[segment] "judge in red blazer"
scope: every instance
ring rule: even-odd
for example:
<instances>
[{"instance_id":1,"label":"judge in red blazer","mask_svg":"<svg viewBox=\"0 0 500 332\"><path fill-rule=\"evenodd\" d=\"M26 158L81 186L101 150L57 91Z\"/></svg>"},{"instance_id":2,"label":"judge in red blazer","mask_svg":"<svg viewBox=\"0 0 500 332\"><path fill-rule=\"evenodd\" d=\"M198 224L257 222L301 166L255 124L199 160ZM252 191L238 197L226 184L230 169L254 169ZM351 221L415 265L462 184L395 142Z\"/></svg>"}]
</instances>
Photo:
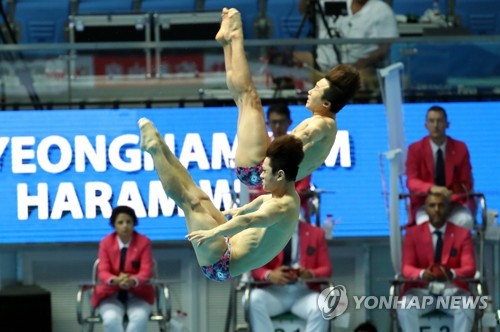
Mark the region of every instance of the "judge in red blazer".
<instances>
[{"instance_id":1,"label":"judge in red blazer","mask_svg":"<svg viewBox=\"0 0 500 332\"><path fill-rule=\"evenodd\" d=\"M449 126L446 112L441 106L432 106L427 112L425 126L430 135L410 145L408 151L406 163L407 186L411 194L423 194L419 197L411 196L411 216L409 224L415 223L420 224L428 219L423 208L426 193L439 193L451 198L452 208L449 220L461 226L471 229L473 225L473 220L470 210L466 205L468 200L464 194L471 192L473 187L472 170L468 148L465 143L446 136L446 130ZM437 183L436 173L438 149L441 149L444 160L444 183Z\"/></svg>"},{"instance_id":2,"label":"judge in red blazer","mask_svg":"<svg viewBox=\"0 0 500 332\"><path fill-rule=\"evenodd\" d=\"M119 206L114 209L109 222L115 231L103 239L100 243L99 250L98 279L101 284L96 287L92 297L92 305L98 309L103 320L103 327L106 332L123 331L123 317L126 312L129 321L126 331L131 332L147 331L147 324L151 310L151 306L154 302L154 290L152 285L147 283L152 276L153 259L150 239L138 233L134 229L138 222L134 210L126 206Z\"/></svg>"},{"instance_id":3,"label":"judge in red blazer","mask_svg":"<svg viewBox=\"0 0 500 332\"><path fill-rule=\"evenodd\" d=\"M408 228L403 242L402 261L402 274L404 278L423 280L419 282L410 282L405 284L403 291L404 298L408 304L411 297L418 297L418 303L422 305L424 296L435 299L431 304L425 305L419 309L415 306L410 309L406 308L398 309L398 317L403 331L419 331L419 316L436 309L437 298L430 295L445 296L470 296L468 284L457 279L473 278L475 274L475 264L474 247L469 230L447 221L448 200L445 196L438 194L429 194L426 201L426 211L429 216L429 221L417 226ZM444 309L454 316L454 326L453 331L471 331L474 315L474 309ZM436 291L437 287L441 287L441 291ZM441 236L441 244L438 243ZM436 232L440 232L439 236Z\"/></svg>"},{"instance_id":4,"label":"judge in red blazer","mask_svg":"<svg viewBox=\"0 0 500 332\"><path fill-rule=\"evenodd\" d=\"M317 306L317 298L321 289L318 284L309 284L301 282L313 278L330 278L332 274L332 269L325 235L322 229L303 222L299 222L298 231L293 234L291 241L291 265L283 265L284 251L280 252L277 256L264 266L252 271L253 279L260 281L269 281L272 285L268 287L255 289L250 294L250 323L254 332L267 331L274 331L270 317L289 311L307 321L306 326L306 332L312 331L316 332L327 331L328 323L322 316ZM295 272L289 268L296 268Z\"/></svg>"}]
</instances>

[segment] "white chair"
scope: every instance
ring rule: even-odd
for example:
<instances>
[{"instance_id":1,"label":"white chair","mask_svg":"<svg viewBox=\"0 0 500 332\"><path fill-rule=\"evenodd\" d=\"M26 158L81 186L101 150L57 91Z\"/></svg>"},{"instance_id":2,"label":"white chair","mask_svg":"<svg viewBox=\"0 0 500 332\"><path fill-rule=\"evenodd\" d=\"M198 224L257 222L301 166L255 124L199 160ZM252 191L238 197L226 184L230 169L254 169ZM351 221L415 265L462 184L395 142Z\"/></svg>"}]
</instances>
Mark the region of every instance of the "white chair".
<instances>
[{"instance_id":1,"label":"white chair","mask_svg":"<svg viewBox=\"0 0 500 332\"><path fill-rule=\"evenodd\" d=\"M488 294L484 277L484 236L487 224L486 219L486 213L487 209L485 196L480 193L471 193L466 196L471 202L470 206L474 206L473 212L474 220L474 225L472 231L476 254L477 270L474 278L465 280L468 284L473 296L487 296ZM421 326L425 325L432 328L433 327L440 331L451 331L453 328L453 318L446 313L436 310L424 315L420 318ZM407 282L416 281L412 280L404 279L401 275L397 274L391 284L389 291L389 296L401 296L402 285ZM475 313L473 331L482 331L482 318L485 310L477 308ZM391 331L400 331L396 310L391 310ZM405 207L409 206L408 200L411 194L400 194L400 199L405 200ZM405 230L407 226L402 226L401 231ZM406 212L409 213L410 209L406 207ZM408 215L408 221L412 217Z\"/></svg>"},{"instance_id":2,"label":"white chair","mask_svg":"<svg viewBox=\"0 0 500 332\"><path fill-rule=\"evenodd\" d=\"M92 274L92 284L83 284L79 286L76 299L77 303L76 307L77 315L77 320L80 326L82 332L92 332L95 324L102 324L102 319L99 314L97 309L93 307L90 300L95 287L99 284L98 275L98 269L99 259L96 259L93 265ZM168 286L158 279L158 272L156 260L153 260L153 278L151 281L155 291L155 301L152 312L149 318L150 322L157 322L160 332L167 332L167 324L171 318L171 301ZM127 320L126 314L124 318L124 324Z\"/></svg>"},{"instance_id":3,"label":"white chair","mask_svg":"<svg viewBox=\"0 0 500 332\"><path fill-rule=\"evenodd\" d=\"M284 313L270 318L273 323L275 331L304 331L306 322L289 311ZM269 282L248 280L247 282L242 283L241 288L244 292L242 300L245 320L250 331L253 331L250 321L250 308L251 304L250 299L250 292L256 287L270 284ZM319 278L317 279L308 279L306 283L317 283L322 285L322 289L335 287L333 283L330 279ZM329 325L328 329L330 332L332 325L332 320L329 320Z\"/></svg>"}]
</instances>

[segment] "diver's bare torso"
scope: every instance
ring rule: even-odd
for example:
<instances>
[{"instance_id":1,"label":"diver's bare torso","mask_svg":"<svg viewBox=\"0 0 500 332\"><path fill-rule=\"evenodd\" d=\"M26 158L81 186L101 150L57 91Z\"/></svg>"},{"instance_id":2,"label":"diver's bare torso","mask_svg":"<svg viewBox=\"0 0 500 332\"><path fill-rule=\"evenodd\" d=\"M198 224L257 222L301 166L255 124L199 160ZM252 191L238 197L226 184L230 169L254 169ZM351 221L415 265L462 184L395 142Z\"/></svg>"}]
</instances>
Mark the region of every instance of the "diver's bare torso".
<instances>
[{"instance_id":1,"label":"diver's bare torso","mask_svg":"<svg viewBox=\"0 0 500 332\"><path fill-rule=\"evenodd\" d=\"M296 192L294 196L289 195L279 198L272 198L270 194L264 196L264 205L271 200L279 200L281 204L288 206L293 206L293 208L284 208L285 213L282 214L277 222L271 226L266 228L249 228L231 237L230 241L231 247L231 257L230 270L231 276L236 276L253 269L258 268L266 264L282 250L291 237L297 225L300 210L299 203L299 198Z\"/></svg>"},{"instance_id":2,"label":"diver's bare torso","mask_svg":"<svg viewBox=\"0 0 500 332\"><path fill-rule=\"evenodd\" d=\"M299 180L307 176L320 167L328 156L333 145L334 144L337 132L337 124L335 119L323 116L316 115L302 121L291 133L291 134L300 138L304 144L304 158L300 166L297 178ZM304 140L303 137L309 131L313 129L320 130L321 139L317 141L310 143Z\"/></svg>"}]
</instances>

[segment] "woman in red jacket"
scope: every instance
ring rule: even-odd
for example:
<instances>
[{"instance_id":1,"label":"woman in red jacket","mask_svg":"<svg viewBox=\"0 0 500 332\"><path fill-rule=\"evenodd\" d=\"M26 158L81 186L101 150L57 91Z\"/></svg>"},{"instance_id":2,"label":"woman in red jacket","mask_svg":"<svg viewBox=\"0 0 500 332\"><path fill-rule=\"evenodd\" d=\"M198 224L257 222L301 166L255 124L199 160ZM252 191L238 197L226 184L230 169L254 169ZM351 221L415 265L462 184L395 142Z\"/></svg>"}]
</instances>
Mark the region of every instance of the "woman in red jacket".
<instances>
[{"instance_id":1,"label":"woman in red jacket","mask_svg":"<svg viewBox=\"0 0 500 332\"><path fill-rule=\"evenodd\" d=\"M138 233L133 228L139 223L134 210L126 206L118 206L113 211L109 222L115 231L104 238L100 243L98 256L99 260L98 269L98 277L100 285L96 286L92 299L92 305L98 309L103 320L103 325L106 332L123 332L123 317L126 313L129 321L126 332L147 331L147 324L151 310L151 306L154 302L154 290L152 285L148 283L152 276L153 260L150 239Z\"/></svg>"}]
</instances>

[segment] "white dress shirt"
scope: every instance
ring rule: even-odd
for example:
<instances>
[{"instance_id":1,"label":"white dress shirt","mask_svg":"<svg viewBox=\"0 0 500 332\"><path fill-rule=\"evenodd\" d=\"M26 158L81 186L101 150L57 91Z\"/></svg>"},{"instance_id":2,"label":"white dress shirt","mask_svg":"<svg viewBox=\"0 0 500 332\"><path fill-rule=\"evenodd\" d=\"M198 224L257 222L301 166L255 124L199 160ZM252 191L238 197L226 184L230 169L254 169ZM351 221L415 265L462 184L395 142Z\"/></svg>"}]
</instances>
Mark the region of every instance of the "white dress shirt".
<instances>
[{"instance_id":1,"label":"white dress shirt","mask_svg":"<svg viewBox=\"0 0 500 332\"><path fill-rule=\"evenodd\" d=\"M446 139L445 142L441 145L439 146L436 144L431 140L429 140L431 146L432 154L433 152L434 165L436 164L437 158L437 153L438 149L442 149L443 159L445 162L446 150Z\"/></svg>"},{"instance_id":2,"label":"white dress shirt","mask_svg":"<svg viewBox=\"0 0 500 332\"><path fill-rule=\"evenodd\" d=\"M347 4L349 16L341 16L337 18L328 17L327 20L330 30L335 37L335 30L341 38L395 38L399 36L395 15L390 6L382 0L369 0L354 16L351 11L351 6L352 0L348 0ZM373 52L378 49L379 44L339 44L337 47L341 55L341 62L347 64L353 64L358 60L362 58L366 58ZM327 71L339 63L332 45L325 44L323 45L318 45L316 61L322 71ZM320 17L316 17L318 38L323 39L330 38L326 27ZM325 0L321 1L323 8Z\"/></svg>"}]
</instances>

